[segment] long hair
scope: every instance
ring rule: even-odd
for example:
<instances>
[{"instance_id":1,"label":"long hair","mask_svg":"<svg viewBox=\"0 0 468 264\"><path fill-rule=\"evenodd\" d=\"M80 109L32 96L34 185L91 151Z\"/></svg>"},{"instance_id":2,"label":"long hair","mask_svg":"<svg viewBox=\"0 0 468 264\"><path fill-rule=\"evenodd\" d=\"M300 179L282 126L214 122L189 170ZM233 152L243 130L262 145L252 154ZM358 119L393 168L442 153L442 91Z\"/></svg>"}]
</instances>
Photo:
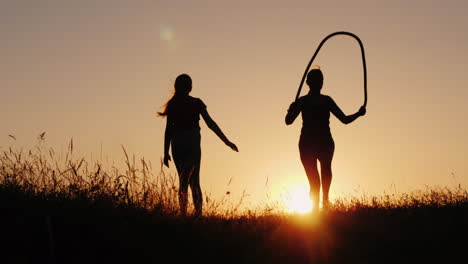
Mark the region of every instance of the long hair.
<instances>
[{"instance_id":1,"label":"long hair","mask_svg":"<svg viewBox=\"0 0 468 264\"><path fill-rule=\"evenodd\" d=\"M159 117L166 117L168 113L167 114L168 107L174 100L181 96L186 95L191 91L192 87L192 81L191 77L187 74L180 74L176 79L174 85L175 90L174 93L171 98L167 101L163 107L163 111L162 112L158 112Z\"/></svg>"}]
</instances>

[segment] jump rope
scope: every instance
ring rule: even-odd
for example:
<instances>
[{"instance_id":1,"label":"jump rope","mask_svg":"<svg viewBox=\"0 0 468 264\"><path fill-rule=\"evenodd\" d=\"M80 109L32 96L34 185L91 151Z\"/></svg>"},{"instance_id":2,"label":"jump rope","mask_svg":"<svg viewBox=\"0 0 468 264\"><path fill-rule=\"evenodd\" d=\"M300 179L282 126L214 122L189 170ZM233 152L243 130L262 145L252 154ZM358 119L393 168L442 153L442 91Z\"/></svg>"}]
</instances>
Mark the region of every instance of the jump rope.
<instances>
[{"instance_id":1,"label":"jump rope","mask_svg":"<svg viewBox=\"0 0 468 264\"><path fill-rule=\"evenodd\" d=\"M362 60L364 79L364 102L363 106L366 107L367 103L367 73L365 56L364 47L359 37L352 33L343 31L338 31L340 32L335 32L329 35L323 39L317 48L314 54L306 68L298 89L295 100L296 102L300 94L301 90L306 77L309 70L315 58L319 52L324 43L329 39L335 36L340 35L346 35L354 38L359 44L361 50Z\"/></svg>"}]
</instances>

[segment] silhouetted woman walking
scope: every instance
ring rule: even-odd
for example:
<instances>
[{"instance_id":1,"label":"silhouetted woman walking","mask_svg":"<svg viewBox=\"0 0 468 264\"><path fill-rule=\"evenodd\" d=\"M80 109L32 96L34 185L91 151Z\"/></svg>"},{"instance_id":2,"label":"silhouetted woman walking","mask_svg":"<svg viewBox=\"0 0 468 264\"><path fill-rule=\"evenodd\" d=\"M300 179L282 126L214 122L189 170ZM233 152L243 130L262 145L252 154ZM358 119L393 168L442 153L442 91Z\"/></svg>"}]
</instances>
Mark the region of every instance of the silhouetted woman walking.
<instances>
[{"instance_id":1,"label":"silhouetted woman walking","mask_svg":"<svg viewBox=\"0 0 468 264\"><path fill-rule=\"evenodd\" d=\"M314 210L318 210L319 206L320 186L322 186L322 202L324 210L329 208L329 193L332 177L332 171L331 166L335 145L330 131L329 122L330 112L334 114L342 123L347 124L352 122L361 116L365 115L366 111L364 106L360 108L358 112L349 116L345 115L330 96L322 95L321 91L323 84L323 75L320 69L313 69L308 73L306 82L310 89L309 93L291 104L285 119L287 125L292 124L299 114L302 113L303 124L299 143L300 157L309 181L310 187L310 196L313 202ZM317 167L317 161L320 161L321 171L321 178L319 175Z\"/></svg>"},{"instance_id":2,"label":"silhouetted woman walking","mask_svg":"<svg viewBox=\"0 0 468 264\"><path fill-rule=\"evenodd\" d=\"M164 142L164 163L168 168L171 158L169 154L170 146L179 177L179 202L181 213L186 214L188 198L188 186L190 185L196 216L202 215L202 207L203 201L199 175L201 158L201 149L200 145L201 141L199 121L201 115L210 129L228 146L234 151L238 151L236 145L228 140L216 123L210 116L207 111L206 106L201 99L193 97L189 95L192 89L192 80L188 74L181 74L176 78L174 86L175 92L172 98L166 103L164 111L159 113L160 116L167 117Z\"/></svg>"}]
</instances>

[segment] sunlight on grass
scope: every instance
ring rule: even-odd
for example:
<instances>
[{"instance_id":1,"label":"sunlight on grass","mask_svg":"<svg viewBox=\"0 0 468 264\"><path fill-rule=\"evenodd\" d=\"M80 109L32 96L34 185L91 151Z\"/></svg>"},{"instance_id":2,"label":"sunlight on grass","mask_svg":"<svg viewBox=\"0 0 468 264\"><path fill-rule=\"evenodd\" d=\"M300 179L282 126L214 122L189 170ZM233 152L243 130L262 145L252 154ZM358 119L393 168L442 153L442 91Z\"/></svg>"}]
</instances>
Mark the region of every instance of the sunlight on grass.
<instances>
[{"instance_id":1,"label":"sunlight on grass","mask_svg":"<svg viewBox=\"0 0 468 264\"><path fill-rule=\"evenodd\" d=\"M120 165L110 165L103 161L88 161L74 153L74 145L72 139L65 153L57 153L51 148L44 145L44 133L40 135L38 145L27 151L21 148L10 147L0 151L0 192L18 194L45 201L59 201L60 203L78 201L88 207L104 207L137 210L159 215L174 216L178 215L178 194L177 175L164 172L162 162L154 170L150 161L130 155L122 145L123 159ZM333 200L329 212L344 212L349 213L372 210L401 210L406 211L421 208L464 208L468 200L468 192L465 186L459 185L452 187L428 187L424 190L414 191L410 193L386 193L376 196L370 196L366 194L344 196ZM229 218L244 217L248 218L271 215L283 216L293 214L300 215L299 219L307 215L314 209L310 200L307 182L292 182L281 191L269 196L262 206L242 208L245 196L249 195L244 192L239 200L231 200L228 193L220 199L214 199L210 193L204 193L204 216ZM194 206L189 204L190 212Z\"/></svg>"},{"instance_id":2,"label":"sunlight on grass","mask_svg":"<svg viewBox=\"0 0 468 264\"><path fill-rule=\"evenodd\" d=\"M310 199L309 194L308 186L302 185L293 185L288 188L284 202L288 212L295 213L299 213L304 214L310 212L312 209L312 203Z\"/></svg>"}]
</instances>

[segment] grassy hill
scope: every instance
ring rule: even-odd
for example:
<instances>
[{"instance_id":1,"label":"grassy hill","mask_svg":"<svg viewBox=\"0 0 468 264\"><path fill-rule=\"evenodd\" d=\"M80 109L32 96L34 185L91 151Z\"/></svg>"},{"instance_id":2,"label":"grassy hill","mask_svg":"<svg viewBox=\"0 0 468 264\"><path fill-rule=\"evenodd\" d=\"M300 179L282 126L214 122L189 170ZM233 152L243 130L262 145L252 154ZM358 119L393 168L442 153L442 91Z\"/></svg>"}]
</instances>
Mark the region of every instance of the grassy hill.
<instances>
[{"instance_id":1,"label":"grassy hill","mask_svg":"<svg viewBox=\"0 0 468 264\"><path fill-rule=\"evenodd\" d=\"M142 160L138 161L127 156L126 169L122 172L115 168L104 169L102 163L89 164L83 159L73 157L73 142L65 155L56 155L53 150L40 147L26 153L10 149L3 152L0 158L0 263L446 263L457 258L462 258L458 263L464 263L467 257L468 239L468 192L461 187L450 189L432 189L396 196L365 197L334 201L333 207L326 213L303 215L292 215L270 210L261 210L239 213L236 208L223 209L218 202L207 200L205 214L202 218L181 217L177 213L177 191L173 181L162 172L156 175L151 174L151 165Z\"/></svg>"}]
</instances>

